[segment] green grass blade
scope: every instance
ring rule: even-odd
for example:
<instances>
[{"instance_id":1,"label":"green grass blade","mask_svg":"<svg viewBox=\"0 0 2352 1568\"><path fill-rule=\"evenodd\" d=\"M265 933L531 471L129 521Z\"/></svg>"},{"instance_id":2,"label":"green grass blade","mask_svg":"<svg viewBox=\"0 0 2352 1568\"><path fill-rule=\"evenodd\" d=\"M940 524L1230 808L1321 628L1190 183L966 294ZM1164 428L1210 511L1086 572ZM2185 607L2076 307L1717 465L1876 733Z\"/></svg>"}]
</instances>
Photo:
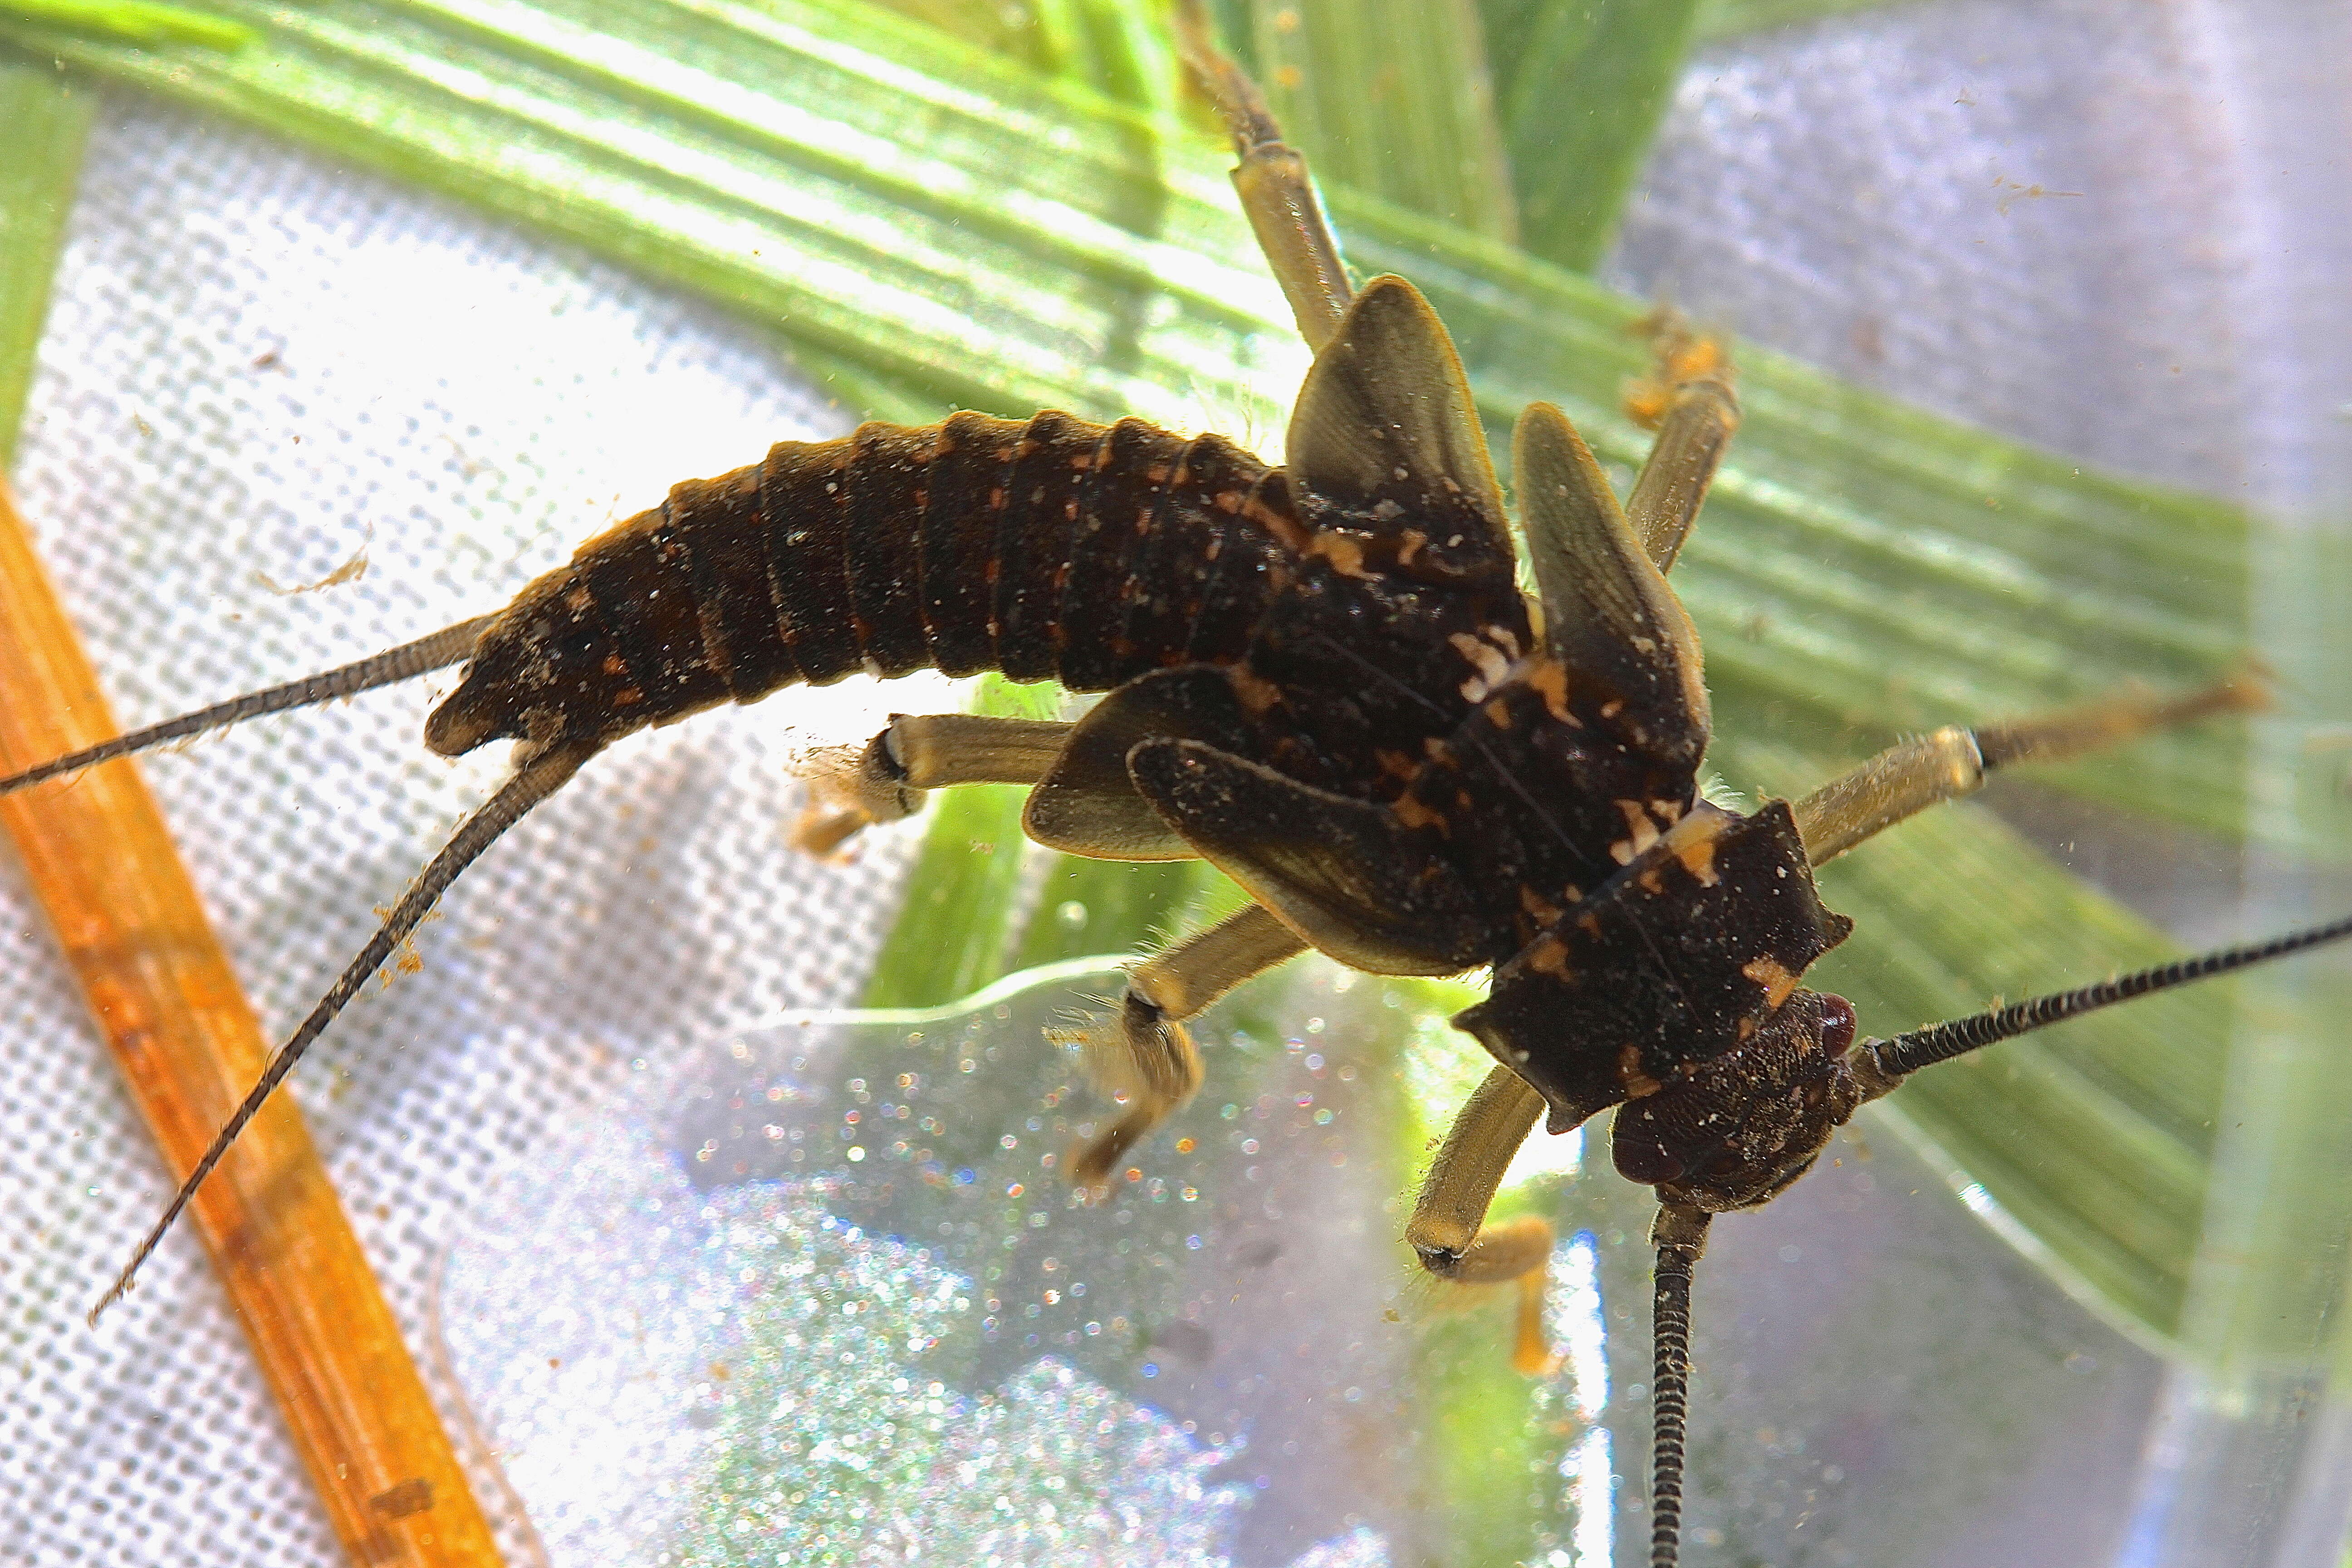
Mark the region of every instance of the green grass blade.
<instances>
[{"instance_id":1,"label":"green grass blade","mask_svg":"<svg viewBox=\"0 0 2352 1568\"><path fill-rule=\"evenodd\" d=\"M182 44L232 51L253 40L254 29L197 10L148 0L10 0L0 7L0 17L13 18L31 26L66 29L143 45Z\"/></svg>"},{"instance_id":2,"label":"green grass blade","mask_svg":"<svg viewBox=\"0 0 2352 1568\"><path fill-rule=\"evenodd\" d=\"M1260 0L1252 8L1251 43L1258 74L1286 139L1307 153L1322 184L1364 191L1476 233L1508 242L1517 237L1519 216L1475 0L1307 0L1279 4Z\"/></svg>"},{"instance_id":3,"label":"green grass blade","mask_svg":"<svg viewBox=\"0 0 2352 1568\"><path fill-rule=\"evenodd\" d=\"M1576 270L1589 270L1603 258L1669 101L1692 41L1700 0L1481 0L1489 58L1496 62L1494 97L1519 213L1519 245L1528 252Z\"/></svg>"},{"instance_id":4,"label":"green grass blade","mask_svg":"<svg viewBox=\"0 0 2352 1568\"><path fill-rule=\"evenodd\" d=\"M16 446L64 230L94 109L94 99L53 69L33 61L0 59L0 471L5 470Z\"/></svg>"}]
</instances>

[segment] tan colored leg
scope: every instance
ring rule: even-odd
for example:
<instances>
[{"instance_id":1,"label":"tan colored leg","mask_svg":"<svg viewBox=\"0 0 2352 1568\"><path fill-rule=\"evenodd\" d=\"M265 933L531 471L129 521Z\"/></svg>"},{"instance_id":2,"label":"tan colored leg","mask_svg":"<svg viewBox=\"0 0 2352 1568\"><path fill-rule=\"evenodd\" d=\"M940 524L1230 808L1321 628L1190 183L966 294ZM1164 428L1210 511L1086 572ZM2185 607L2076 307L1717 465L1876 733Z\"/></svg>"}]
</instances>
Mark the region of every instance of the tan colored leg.
<instances>
[{"instance_id":1,"label":"tan colored leg","mask_svg":"<svg viewBox=\"0 0 2352 1568\"><path fill-rule=\"evenodd\" d=\"M1181 1023L1243 982L1305 950L1304 942L1255 903L1217 925L1165 950L1131 970L1116 1017L1052 1037L1057 1043L1081 1046L1096 1079L1129 1107L1112 1126L1078 1152L1071 1164L1073 1182L1086 1190L1105 1188L1116 1163L1150 1131L1190 1099L1202 1078L1199 1056Z\"/></svg>"},{"instance_id":2,"label":"tan colored leg","mask_svg":"<svg viewBox=\"0 0 2352 1568\"><path fill-rule=\"evenodd\" d=\"M1950 727L1896 744L1849 773L1817 788L1793 806L1797 826L1812 865L1820 866L1884 829L1931 805L1972 793L1997 769L2022 763L2060 760L2125 742L2152 731L2217 714L2261 709L2267 704L2267 690L2257 676L2243 671L2183 696L2166 698L2142 690L2129 690L2082 706L2029 719L1968 729Z\"/></svg>"},{"instance_id":3,"label":"tan colored leg","mask_svg":"<svg viewBox=\"0 0 2352 1568\"><path fill-rule=\"evenodd\" d=\"M1486 1215L1506 1171L1544 1110L1543 1098L1507 1068L1495 1067L1462 1109L1424 1179L1404 1235L1424 1268L1438 1278L1465 1286L1518 1281L1519 1298L1513 1365L1528 1375L1544 1375L1556 1366L1542 1324L1543 1287L1555 1237L1550 1225L1532 1215L1489 1226Z\"/></svg>"},{"instance_id":4,"label":"tan colored leg","mask_svg":"<svg viewBox=\"0 0 2352 1568\"><path fill-rule=\"evenodd\" d=\"M1661 309L1641 323L1651 334L1654 371L1628 392L1627 410L1635 420L1658 433L1626 505L1626 515L1652 561L1663 572L1670 571L1697 517L1708 488L1741 417L1728 358L1717 340L1694 331L1677 311Z\"/></svg>"},{"instance_id":5,"label":"tan colored leg","mask_svg":"<svg viewBox=\"0 0 2352 1568\"><path fill-rule=\"evenodd\" d=\"M813 855L829 855L866 826L901 819L920 810L926 790L957 784L982 783L1036 784L1049 772L1074 726L1066 723L952 714L898 717L859 752L835 753L833 767L820 766L819 800L803 813L790 836L795 847Z\"/></svg>"},{"instance_id":6,"label":"tan colored leg","mask_svg":"<svg viewBox=\"0 0 2352 1568\"><path fill-rule=\"evenodd\" d=\"M1214 44L1213 31L1202 0L1180 0L1177 16L1178 45L1185 61L1230 127L1240 162L1231 174L1244 212L1310 349L1320 350L1332 337L1352 293L1339 248L1315 193L1304 156L1282 142L1280 131L1255 83Z\"/></svg>"}]
</instances>

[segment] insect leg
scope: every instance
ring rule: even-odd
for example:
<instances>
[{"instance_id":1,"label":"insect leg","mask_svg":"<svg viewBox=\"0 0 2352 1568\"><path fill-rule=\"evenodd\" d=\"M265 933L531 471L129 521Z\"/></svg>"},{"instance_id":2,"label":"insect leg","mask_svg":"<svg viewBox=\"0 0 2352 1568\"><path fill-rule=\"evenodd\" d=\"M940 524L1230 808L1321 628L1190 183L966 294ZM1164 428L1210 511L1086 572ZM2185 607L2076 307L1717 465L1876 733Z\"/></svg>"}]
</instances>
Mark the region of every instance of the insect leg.
<instances>
[{"instance_id":1,"label":"insect leg","mask_svg":"<svg viewBox=\"0 0 2352 1568\"><path fill-rule=\"evenodd\" d=\"M1217 47L1202 0L1180 0L1176 22L1180 52L1230 128L1240 162L1231 174L1242 205L1271 268L1290 303L1304 340L1318 352L1330 340L1353 293L1335 238L1317 196L1303 155L1285 143L1260 89L1243 69Z\"/></svg>"},{"instance_id":2,"label":"insect leg","mask_svg":"<svg viewBox=\"0 0 2352 1568\"><path fill-rule=\"evenodd\" d=\"M2022 763L2060 760L2215 714L2260 709L2268 700L2261 680L2241 671L2186 696L2162 697L2142 690L2127 690L2080 706L2040 716L1969 729L1949 727L1895 744L1854 770L1815 789L1793 805L1796 822L1811 863L1820 866L1877 833L1935 804L1975 792L1996 769Z\"/></svg>"},{"instance_id":3,"label":"insect leg","mask_svg":"<svg viewBox=\"0 0 2352 1568\"><path fill-rule=\"evenodd\" d=\"M1546 1107L1542 1097L1508 1068L1494 1067L1457 1116L1424 1180L1404 1235L1424 1268L1438 1278L1464 1285L1519 1281L1521 1300L1512 1363L1524 1373L1539 1376L1554 1365L1541 1323L1543 1284L1555 1237L1548 1222L1529 1215L1495 1225L1486 1224L1487 1210L1507 1168Z\"/></svg>"},{"instance_id":4,"label":"insect leg","mask_svg":"<svg viewBox=\"0 0 2352 1568\"><path fill-rule=\"evenodd\" d=\"M1217 925L1170 947L1131 970L1115 1018L1053 1037L1057 1043L1080 1045L1100 1083L1127 1099L1129 1109L1113 1125L1078 1152L1072 1168L1073 1181L1087 1190L1105 1187L1117 1161L1195 1092L1202 1078L1199 1056L1181 1023L1243 982L1304 951L1306 942L1263 909L1253 903Z\"/></svg>"},{"instance_id":5,"label":"insect leg","mask_svg":"<svg viewBox=\"0 0 2352 1568\"><path fill-rule=\"evenodd\" d=\"M1069 723L951 714L896 717L857 753L853 764L823 783L821 793L833 798L826 805L812 806L795 826L792 836L794 846L811 854L828 855L866 826L900 819L920 810L925 792L935 787L982 783L1035 784L1053 768L1075 726Z\"/></svg>"},{"instance_id":6,"label":"insect leg","mask_svg":"<svg viewBox=\"0 0 2352 1568\"><path fill-rule=\"evenodd\" d=\"M1709 485L1740 419L1739 403L1728 381L1728 365L1718 354L1710 354L1696 373L1662 353L1664 368L1677 378L1665 392L1665 403L1654 444L1626 503L1626 518L1659 571L1670 571L1695 522Z\"/></svg>"}]
</instances>

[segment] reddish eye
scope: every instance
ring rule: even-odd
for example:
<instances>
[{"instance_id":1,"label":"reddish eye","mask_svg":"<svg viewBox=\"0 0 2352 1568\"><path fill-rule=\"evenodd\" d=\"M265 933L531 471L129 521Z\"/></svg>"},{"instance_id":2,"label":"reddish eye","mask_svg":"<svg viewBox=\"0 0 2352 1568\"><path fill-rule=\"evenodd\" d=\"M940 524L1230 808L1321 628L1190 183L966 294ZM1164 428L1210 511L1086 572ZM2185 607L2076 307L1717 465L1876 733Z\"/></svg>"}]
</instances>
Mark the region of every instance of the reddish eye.
<instances>
[{"instance_id":1,"label":"reddish eye","mask_svg":"<svg viewBox=\"0 0 2352 1568\"><path fill-rule=\"evenodd\" d=\"M1842 1056L1852 1047L1856 1030L1856 1015L1853 1005L1843 996L1825 993L1822 997L1822 1018L1820 1037L1824 1050L1832 1058Z\"/></svg>"}]
</instances>

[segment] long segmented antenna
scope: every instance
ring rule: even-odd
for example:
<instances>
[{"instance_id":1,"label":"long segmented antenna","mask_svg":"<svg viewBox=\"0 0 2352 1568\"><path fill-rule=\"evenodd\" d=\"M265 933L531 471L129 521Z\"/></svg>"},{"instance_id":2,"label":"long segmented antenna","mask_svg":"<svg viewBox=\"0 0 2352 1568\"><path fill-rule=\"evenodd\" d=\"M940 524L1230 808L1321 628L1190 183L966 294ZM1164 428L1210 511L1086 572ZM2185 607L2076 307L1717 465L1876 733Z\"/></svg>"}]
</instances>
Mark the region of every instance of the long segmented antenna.
<instances>
[{"instance_id":1,"label":"long segmented antenna","mask_svg":"<svg viewBox=\"0 0 2352 1568\"><path fill-rule=\"evenodd\" d=\"M110 1288L90 1310L87 1321L93 1327L100 1314L130 1289L137 1272L237 1137L311 1045L416 926L455 879L520 818L568 780L597 748L577 743L554 748L526 763L485 805L467 818L394 907L373 937L287 1042L273 1056L259 1079L180 1185L172 1201Z\"/></svg>"},{"instance_id":2,"label":"long segmented antenna","mask_svg":"<svg viewBox=\"0 0 2352 1568\"><path fill-rule=\"evenodd\" d=\"M1961 1056L1977 1048L2118 1003L2235 971L2352 936L2352 916L2259 942L2216 950L2069 991L2043 995L1963 1018L1949 1020L1856 1047L1855 1055L1874 1066L1886 1081L1872 1087L1875 1098L1912 1071Z\"/></svg>"},{"instance_id":3,"label":"long segmented antenna","mask_svg":"<svg viewBox=\"0 0 2352 1568\"><path fill-rule=\"evenodd\" d=\"M142 752L170 742L232 725L252 718L334 700L407 679L466 659L493 616L471 619L354 663L184 714L0 779L0 796L96 764Z\"/></svg>"},{"instance_id":4,"label":"long segmented antenna","mask_svg":"<svg viewBox=\"0 0 2352 1568\"><path fill-rule=\"evenodd\" d=\"M1690 1303L1695 1264L1702 1253L1711 1215L1695 1207L1662 1204L1652 1231L1657 1252L1654 1272L1653 1412L1652 1568L1675 1568L1678 1562L1688 1399Z\"/></svg>"}]
</instances>

